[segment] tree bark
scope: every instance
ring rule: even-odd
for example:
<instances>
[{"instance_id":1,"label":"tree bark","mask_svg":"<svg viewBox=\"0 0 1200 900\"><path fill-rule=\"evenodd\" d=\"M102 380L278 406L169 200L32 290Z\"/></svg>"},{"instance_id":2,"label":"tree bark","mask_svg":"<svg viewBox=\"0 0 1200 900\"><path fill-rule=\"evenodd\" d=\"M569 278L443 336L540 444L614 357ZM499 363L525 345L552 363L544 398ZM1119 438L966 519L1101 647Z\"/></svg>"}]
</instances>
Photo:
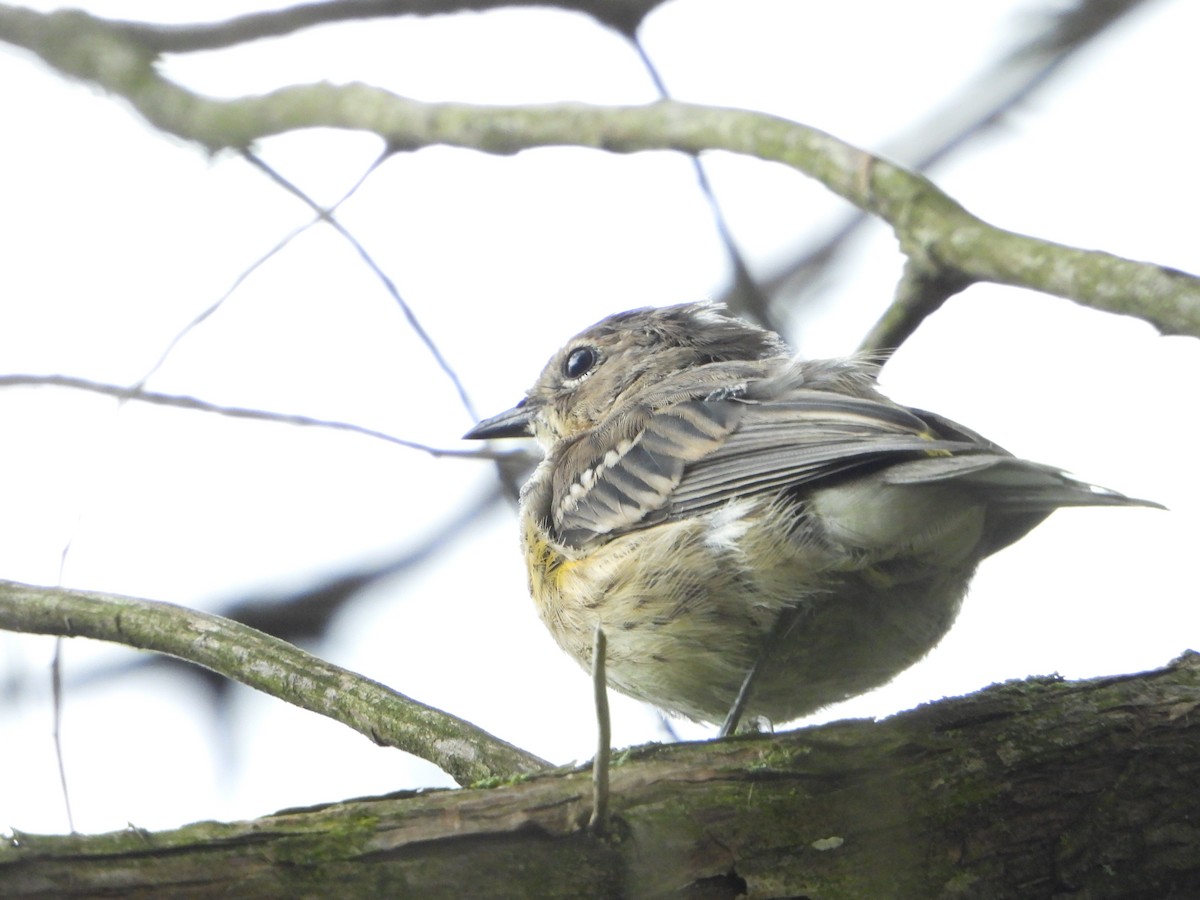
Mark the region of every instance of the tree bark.
<instances>
[{"instance_id":1,"label":"tree bark","mask_svg":"<svg viewBox=\"0 0 1200 900\"><path fill-rule=\"evenodd\" d=\"M602 838L587 830L592 785L586 770L560 770L516 778L502 785L451 791L410 792L279 813L247 823L200 823L156 835L135 830L96 836L14 836L0 851L0 896L342 897L886 897L1159 898L1200 896L1200 658L1189 653L1160 671L1079 682L1039 679L994 686L969 697L940 701L880 722L846 721L776 735L636 748L617 756L612 770L611 826Z\"/></svg>"}]
</instances>

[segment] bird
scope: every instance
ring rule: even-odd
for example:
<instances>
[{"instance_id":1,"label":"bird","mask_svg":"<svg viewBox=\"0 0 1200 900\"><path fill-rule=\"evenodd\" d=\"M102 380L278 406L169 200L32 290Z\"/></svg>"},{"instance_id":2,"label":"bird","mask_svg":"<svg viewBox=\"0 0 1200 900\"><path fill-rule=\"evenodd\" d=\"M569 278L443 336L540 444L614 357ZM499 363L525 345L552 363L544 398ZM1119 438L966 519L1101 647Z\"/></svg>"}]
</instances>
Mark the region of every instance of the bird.
<instances>
[{"instance_id":1,"label":"bird","mask_svg":"<svg viewBox=\"0 0 1200 900\"><path fill-rule=\"evenodd\" d=\"M883 685L926 655L951 628L978 562L1023 537L1057 508L1083 506L1161 506L1080 481L1052 466L1019 459L980 435L940 415L892 402L877 387L879 360L866 355L810 360L795 358L779 335L732 315L719 303L695 302L616 313L584 330L556 351L519 404L472 427L466 440L535 437L545 453L520 493L520 531L530 593L540 618L562 649L590 670L596 628L606 635L605 675L610 688L693 720L721 725L723 736L744 725L771 728Z\"/></svg>"}]
</instances>

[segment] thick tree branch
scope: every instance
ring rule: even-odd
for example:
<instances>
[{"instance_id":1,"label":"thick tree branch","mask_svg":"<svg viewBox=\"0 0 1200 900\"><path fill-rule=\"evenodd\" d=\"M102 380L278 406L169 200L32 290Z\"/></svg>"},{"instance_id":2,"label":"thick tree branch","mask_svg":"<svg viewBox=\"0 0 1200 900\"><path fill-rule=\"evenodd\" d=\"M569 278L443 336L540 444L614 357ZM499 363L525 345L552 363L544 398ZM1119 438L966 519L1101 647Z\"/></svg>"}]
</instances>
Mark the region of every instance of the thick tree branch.
<instances>
[{"instance_id":1,"label":"thick tree branch","mask_svg":"<svg viewBox=\"0 0 1200 900\"><path fill-rule=\"evenodd\" d=\"M396 747L437 764L460 784L536 771L548 763L495 737L465 721L415 701L376 682L326 662L287 643L231 620L165 603L121 596L0 581L0 629L18 632L99 639L162 653L193 663L285 701L339 721L384 746Z\"/></svg>"},{"instance_id":2,"label":"thick tree branch","mask_svg":"<svg viewBox=\"0 0 1200 900\"><path fill-rule=\"evenodd\" d=\"M622 152L669 149L695 154L715 148L783 163L816 179L847 201L886 220L895 230L903 250L925 274L924 283L942 285L990 281L1043 291L1105 311L1140 316L1164 333L1200 336L1200 279L1186 273L1004 231L971 215L926 179L810 127L761 113L664 101L637 107L598 107L580 104L503 107L421 103L369 85L315 83L227 101L201 97L162 77L155 67L155 52L131 39L126 28L79 12L37 13L0 4L0 39L27 48L63 74L94 83L128 100L146 119L161 130L198 143L211 151L246 148L259 138L320 126L376 133L396 150L443 144L503 154L536 147L572 145ZM889 315L864 343L869 349L893 346L899 336L911 330L929 304L909 303L900 315Z\"/></svg>"},{"instance_id":3,"label":"thick tree branch","mask_svg":"<svg viewBox=\"0 0 1200 900\"><path fill-rule=\"evenodd\" d=\"M202 823L158 835L135 830L92 837L46 837L16 833L0 851L0 892L7 896L89 897L138 894L199 897L376 896L606 897L1022 897L1154 898L1200 896L1200 831L1194 822L1200 769L1200 657L1189 655L1167 670L1075 683L1046 679L1013 683L918 709L881 722L848 721L777 735L627 750L611 772L612 830L606 838L587 830L592 788L586 770L540 774L494 789L406 794L285 812L245 823Z\"/></svg>"},{"instance_id":4,"label":"thick tree branch","mask_svg":"<svg viewBox=\"0 0 1200 900\"><path fill-rule=\"evenodd\" d=\"M583 13L631 37L644 17L664 0L325 0L239 16L220 22L178 26L164 26L135 22L119 23L131 37L157 52L184 52L222 48L269 37L279 37L310 27L345 21L406 16L423 16L516 7L552 8Z\"/></svg>"},{"instance_id":5,"label":"thick tree branch","mask_svg":"<svg viewBox=\"0 0 1200 900\"><path fill-rule=\"evenodd\" d=\"M1077 56L1109 33L1121 19L1148 0L1081 0L1073 5L1040 12L1027 11L1027 15L1044 19L1037 32L956 91L955 96L940 109L909 127L899 138L889 141L883 155L902 160L912 169L924 173L974 139L987 134L1015 109L1027 103ZM823 282L822 274L836 260L849 239L869 218L864 212L848 213L845 219L765 283L764 288L774 301L784 297L791 306L802 302L806 292L816 289ZM884 317L901 328L893 333L881 323L863 345L872 351L897 346L921 321L907 301L912 299L911 284L902 284L892 307Z\"/></svg>"},{"instance_id":6,"label":"thick tree branch","mask_svg":"<svg viewBox=\"0 0 1200 900\"><path fill-rule=\"evenodd\" d=\"M1142 318L1166 334L1183 334L1200 337L1200 277L1147 262L1132 261L1105 252L1080 249L1000 229L973 216L925 178L881 160L873 160L865 206L892 225L908 260L909 273L920 272L918 282L937 287L927 302L913 295L912 284L898 292L899 308L889 309L859 347L863 350L892 349L947 297L945 287L952 283L957 291L974 282L990 282L1028 288L1068 299L1099 310Z\"/></svg>"}]
</instances>

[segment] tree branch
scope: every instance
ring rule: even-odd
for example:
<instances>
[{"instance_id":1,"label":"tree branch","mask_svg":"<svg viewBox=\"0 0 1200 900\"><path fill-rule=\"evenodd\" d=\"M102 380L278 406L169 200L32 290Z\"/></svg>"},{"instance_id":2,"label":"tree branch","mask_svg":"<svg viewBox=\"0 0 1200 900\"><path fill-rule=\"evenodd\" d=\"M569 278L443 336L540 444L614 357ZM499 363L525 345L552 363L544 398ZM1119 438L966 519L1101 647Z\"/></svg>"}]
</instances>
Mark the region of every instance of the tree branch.
<instances>
[{"instance_id":1,"label":"tree branch","mask_svg":"<svg viewBox=\"0 0 1200 900\"><path fill-rule=\"evenodd\" d=\"M1108 34L1115 24L1148 0L1081 0L1073 5L1026 15L1044 20L1037 32L956 91L955 95L944 107L910 126L899 138L889 141L884 155L904 160L913 170L924 173L971 141L989 133L1008 115L1053 81L1071 60ZM847 242L869 218L861 210L851 214L766 282L764 289L774 300L785 294L793 305L822 283L822 272L829 268ZM921 322L907 306L908 300L899 294L883 318L901 324L901 330L889 333L880 324L862 346L874 350L897 346ZM900 285L901 293L912 285Z\"/></svg>"},{"instance_id":2,"label":"tree branch","mask_svg":"<svg viewBox=\"0 0 1200 900\"><path fill-rule=\"evenodd\" d=\"M396 747L437 764L461 785L492 777L506 777L544 768L550 764L495 737L465 721L415 701L376 682L326 662L287 643L231 620L165 603L101 593L35 586L0 580L0 628L17 632L99 639L162 653L193 663L285 701L339 721L384 746Z\"/></svg>"},{"instance_id":3,"label":"tree branch","mask_svg":"<svg viewBox=\"0 0 1200 900\"><path fill-rule=\"evenodd\" d=\"M1101 310L1141 317L1166 334L1200 335L1200 279L1186 273L1094 251L1086 251L999 229L973 216L924 178L815 129L762 113L666 101L635 107L600 107L578 104L500 107L418 102L363 83L294 85L263 95L223 101L199 96L162 77L155 68L155 51L133 41L124 28L77 11L41 14L0 4L0 39L31 50L63 74L96 84L128 100L142 116L161 130L198 143L212 151L246 148L259 138L321 126L376 133L395 150L443 144L505 155L534 147L573 145L624 153L668 149L694 154L715 148L782 163L813 177L839 196L891 224L905 253L926 273L925 283L945 285L989 281L1039 290ZM894 345L897 336L911 330L928 304L912 304L871 334L872 347Z\"/></svg>"},{"instance_id":4,"label":"tree branch","mask_svg":"<svg viewBox=\"0 0 1200 900\"><path fill-rule=\"evenodd\" d=\"M130 37L157 52L184 52L218 49L270 37L279 37L311 27L345 21L408 16L424 16L517 7L552 8L583 13L627 36L632 36L646 15L664 0L325 0L239 16L221 22L176 26L155 25L137 22L119 23Z\"/></svg>"},{"instance_id":5,"label":"tree branch","mask_svg":"<svg viewBox=\"0 0 1200 900\"><path fill-rule=\"evenodd\" d=\"M15 834L0 850L0 892L7 896L91 897L134 894L200 897L337 896L638 897L1023 897L1156 898L1200 896L1200 834L1195 821L1196 784L1200 781L1200 657L1190 654L1163 671L1074 683L1045 679L1010 683L875 722L845 721L778 735L637 748L623 753L611 772L612 831L603 838L585 828L592 801L586 769L538 774L495 789L409 793L278 813L249 823L201 823L158 835L132 830L93 837Z\"/></svg>"},{"instance_id":6,"label":"tree branch","mask_svg":"<svg viewBox=\"0 0 1200 900\"><path fill-rule=\"evenodd\" d=\"M903 274L897 286L893 300L880 319L862 340L858 348L859 352L885 358L912 334L924 319L940 308L945 301L969 285L972 281L951 270L940 268L928 269L911 257L907 261Z\"/></svg>"}]
</instances>

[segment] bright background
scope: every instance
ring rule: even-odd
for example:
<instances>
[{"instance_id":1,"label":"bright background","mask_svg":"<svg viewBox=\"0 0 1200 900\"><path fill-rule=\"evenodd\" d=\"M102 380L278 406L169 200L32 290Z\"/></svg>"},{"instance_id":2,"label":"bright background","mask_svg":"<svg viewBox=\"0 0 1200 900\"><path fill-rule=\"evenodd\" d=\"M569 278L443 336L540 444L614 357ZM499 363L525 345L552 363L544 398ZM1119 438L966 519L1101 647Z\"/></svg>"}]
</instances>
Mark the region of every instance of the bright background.
<instances>
[{"instance_id":1,"label":"bright background","mask_svg":"<svg viewBox=\"0 0 1200 900\"><path fill-rule=\"evenodd\" d=\"M982 567L957 627L930 657L885 688L816 717L886 714L1005 679L1055 672L1074 678L1162 665L1200 637L1193 562L1200 515L1194 453L1200 342L1031 292L980 285L949 301L886 366L882 384L896 399L956 418L1021 455L1070 468L1086 479L1168 504L1172 510L1067 510ZM357 435L225 419L54 389L0 389L0 577L43 584L61 583L220 610L251 593L284 593L347 567L395 557L470 508L495 484L488 463L430 457ZM61 79L24 53L0 49L0 373L62 373L128 385L141 377L181 330L311 213L238 157L205 153L152 130L120 103ZM574 149L536 150L505 159L440 147L390 159L337 214L383 266L464 382L481 416L510 407L564 339L613 310L720 296L730 270L688 160L665 152L621 157ZM1128 18L1022 107L930 175L986 221L1053 240L1200 272L1195 117L1200 7L1187 0L1156 0ZM257 816L280 808L450 781L435 769L321 718L239 688L220 706L197 679L155 667L120 679L102 675L136 657L119 647L68 641L62 739L76 827L83 832ZM640 33L676 98L768 110L906 160L892 145L1024 37L1050 5L998 0L822 3L676 0L651 15ZM449 449L473 420L378 281L331 228L312 227L247 276L217 313L183 338L147 387L222 403L340 419ZM342 613L314 651L559 763L591 757L595 732L587 677L552 644L527 599L511 506L480 515L435 557L368 591ZM578 14L516 11L340 25L227 51L168 58L164 71L196 90L229 97L295 82L364 80L419 99L504 103L568 100L638 104L656 96L630 45ZM67 830L52 741L51 639L0 634L0 829ZM767 278L847 209L794 170L713 153L704 159L733 232L756 274ZM862 233L788 336L805 356L848 353L888 302L902 262L889 233L876 225ZM321 131L272 138L258 149L270 164L323 204L340 199L381 150L375 138ZM157 21L213 20L255 8L249 2L90 2L97 15ZM614 739L618 746L666 738L655 712L614 696ZM712 731L677 722L685 737Z\"/></svg>"}]
</instances>

